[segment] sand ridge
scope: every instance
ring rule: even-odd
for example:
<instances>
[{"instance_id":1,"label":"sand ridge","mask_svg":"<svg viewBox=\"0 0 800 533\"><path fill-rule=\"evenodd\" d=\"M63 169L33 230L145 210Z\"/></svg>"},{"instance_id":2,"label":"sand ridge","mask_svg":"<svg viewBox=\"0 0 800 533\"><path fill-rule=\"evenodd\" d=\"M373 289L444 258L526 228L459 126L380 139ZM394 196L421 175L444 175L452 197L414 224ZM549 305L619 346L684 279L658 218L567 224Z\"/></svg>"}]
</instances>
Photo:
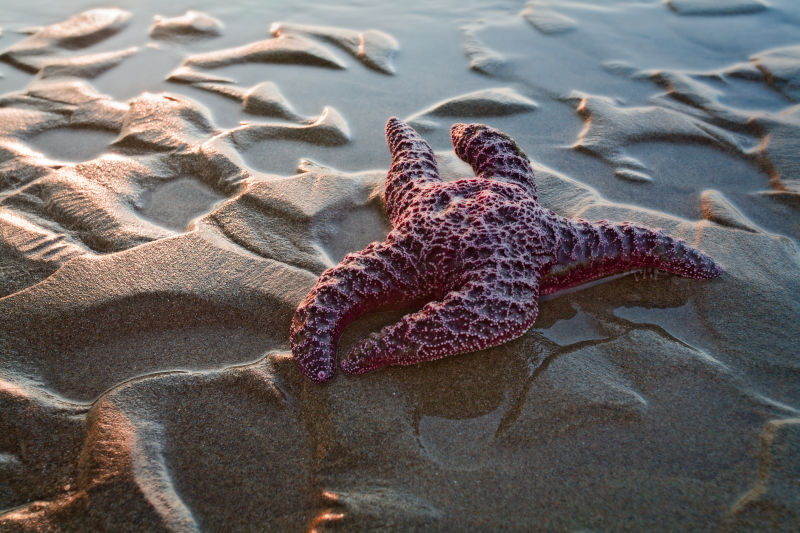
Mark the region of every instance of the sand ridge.
<instances>
[{"instance_id":1,"label":"sand ridge","mask_svg":"<svg viewBox=\"0 0 800 533\"><path fill-rule=\"evenodd\" d=\"M520 14L526 21L539 31L545 34L557 34L567 32L574 29L577 25L575 21L570 17L560 13L551 7L553 2L534 0L529 0Z\"/></svg>"},{"instance_id":2,"label":"sand ridge","mask_svg":"<svg viewBox=\"0 0 800 533\"><path fill-rule=\"evenodd\" d=\"M33 71L39 70L39 57L63 53L65 51L85 48L122 30L127 24L132 14L125 10L109 8L89 10L61 22L38 29L29 37L17 43L0 53L0 59L10 63L20 68Z\"/></svg>"},{"instance_id":3,"label":"sand ridge","mask_svg":"<svg viewBox=\"0 0 800 533\"><path fill-rule=\"evenodd\" d=\"M200 54L190 55L185 61L185 65L192 67L217 68L237 63L258 62L292 63L307 64L339 69L344 68L344 64L323 48L306 38L294 35L283 35L272 39L264 40L237 47Z\"/></svg>"},{"instance_id":4,"label":"sand ridge","mask_svg":"<svg viewBox=\"0 0 800 533\"><path fill-rule=\"evenodd\" d=\"M154 16L154 21L149 33L150 37L154 39L177 41L191 40L205 38L212 38L220 35L224 26L221 21L204 13L193 10L189 10L182 15L175 17L165 17L158 15Z\"/></svg>"},{"instance_id":5,"label":"sand ridge","mask_svg":"<svg viewBox=\"0 0 800 533\"><path fill-rule=\"evenodd\" d=\"M520 94L510 87L501 87L481 90L449 98L410 116L406 120L411 126L420 131L429 131L437 127L440 118L453 118L466 115L478 117L493 117L528 112L536 109L537 105L534 101Z\"/></svg>"},{"instance_id":6,"label":"sand ridge","mask_svg":"<svg viewBox=\"0 0 800 533\"><path fill-rule=\"evenodd\" d=\"M391 35L378 30L372 30L361 31L339 28L298 24L274 23L270 28L271 35L278 37L285 35L306 35L319 38L343 49L358 59L365 65L385 74L394 74L393 57L398 53L399 45Z\"/></svg>"}]
</instances>

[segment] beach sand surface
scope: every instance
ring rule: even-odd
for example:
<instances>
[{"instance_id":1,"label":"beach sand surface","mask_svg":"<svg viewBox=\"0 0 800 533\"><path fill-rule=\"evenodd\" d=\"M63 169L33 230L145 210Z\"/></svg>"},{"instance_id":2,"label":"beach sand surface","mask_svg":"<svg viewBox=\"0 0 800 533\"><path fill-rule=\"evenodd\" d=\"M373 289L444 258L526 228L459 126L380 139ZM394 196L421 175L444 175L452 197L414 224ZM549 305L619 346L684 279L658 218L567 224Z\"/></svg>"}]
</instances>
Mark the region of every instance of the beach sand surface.
<instances>
[{"instance_id":1,"label":"beach sand surface","mask_svg":"<svg viewBox=\"0 0 800 533\"><path fill-rule=\"evenodd\" d=\"M32 0L2 9L0 30L0 531L796 531L800 522L800 37L800 5L792 0L663 0L442 2L120 2L112 6ZM324 270L392 230L385 211L384 182L389 161L382 128L390 115L406 119L430 141L445 180L472 174L451 150L448 128L455 122L484 122L511 135L533 162L541 205L570 218L637 222L684 240L716 260L725 273L707 282L639 271L540 300L537 322L522 338L482 351L315 384L298 372L287 337L294 311ZM369 313L346 328L339 353L407 311Z\"/></svg>"}]
</instances>

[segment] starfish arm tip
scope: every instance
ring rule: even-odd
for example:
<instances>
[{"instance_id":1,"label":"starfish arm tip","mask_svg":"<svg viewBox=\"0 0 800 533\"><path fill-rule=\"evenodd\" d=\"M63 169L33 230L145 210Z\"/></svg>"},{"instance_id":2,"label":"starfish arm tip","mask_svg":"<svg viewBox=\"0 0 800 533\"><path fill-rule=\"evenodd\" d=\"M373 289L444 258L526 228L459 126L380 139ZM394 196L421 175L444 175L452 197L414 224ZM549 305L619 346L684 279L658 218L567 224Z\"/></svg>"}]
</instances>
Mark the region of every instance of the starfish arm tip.
<instances>
[{"instance_id":1,"label":"starfish arm tip","mask_svg":"<svg viewBox=\"0 0 800 533\"><path fill-rule=\"evenodd\" d=\"M486 125L477 123L471 124L457 123L452 126L450 131L451 139L456 155L471 166L477 176L486 179L496 179L521 186L532 199L537 200L537 192L533 170L526 154L510 136L496 129Z\"/></svg>"},{"instance_id":2,"label":"starfish arm tip","mask_svg":"<svg viewBox=\"0 0 800 533\"><path fill-rule=\"evenodd\" d=\"M298 325L297 314L296 314L290 332L290 345L295 363L302 374L315 383L323 383L331 379L335 373L335 358L334 349L326 343L318 336L314 337L310 336L308 327ZM298 313L304 311L301 306Z\"/></svg>"},{"instance_id":3,"label":"starfish arm tip","mask_svg":"<svg viewBox=\"0 0 800 533\"><path fill-rule=\"evenodd\" d=\"M428 303L419 312L407 315L398 322L370 335L352 348L339 365L346 374L361 374L389 366L404 366L493 347L524 334L533 324L538 313L537 303L538 291L534 286L523 291L519 286L519 302L484 294L476 300L471 294L476 288L477 283L469 283L460 290L451 291L442 301ZM497 316L503 316L505 320L498 320Z\"/></svg>"}]
</instances>

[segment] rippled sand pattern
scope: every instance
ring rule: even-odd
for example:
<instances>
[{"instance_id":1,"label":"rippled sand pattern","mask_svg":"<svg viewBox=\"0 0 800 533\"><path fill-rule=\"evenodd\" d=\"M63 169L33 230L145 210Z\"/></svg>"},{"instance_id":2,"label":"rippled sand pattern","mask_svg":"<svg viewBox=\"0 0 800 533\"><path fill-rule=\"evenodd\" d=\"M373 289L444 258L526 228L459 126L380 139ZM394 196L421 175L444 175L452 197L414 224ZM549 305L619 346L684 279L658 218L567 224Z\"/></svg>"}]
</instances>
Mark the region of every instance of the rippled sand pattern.
<instances>
[{"instance_id":1,"label":"rippled sand pattern","mask_svg":"<svg viewBox=\"0 0 800 533\"><path fill-rule=\"evenodd\" d=\"M98 8L33 1L4 10L0 35L0 531L368 531L796 531L800 520L800 247L800 5L790 0L555 1L326 3L310 1L193 9L194 5L144 3ZM322 271L391 231L382 193L389 160L382 125L392 115L403 116L430 139L445 180L471 173L452 151L447 130L453 122L485 122L513 136L533 161L541 204L566 217L634 222L661 229L712 256L726 272L718 279L703 282L643 271L546 298L528 334L494 349L313 385L298 372L288 347L290 317ZM344 331L340 351L402 316L402 312L369 313Z\"/></svg>"}]
</instances>

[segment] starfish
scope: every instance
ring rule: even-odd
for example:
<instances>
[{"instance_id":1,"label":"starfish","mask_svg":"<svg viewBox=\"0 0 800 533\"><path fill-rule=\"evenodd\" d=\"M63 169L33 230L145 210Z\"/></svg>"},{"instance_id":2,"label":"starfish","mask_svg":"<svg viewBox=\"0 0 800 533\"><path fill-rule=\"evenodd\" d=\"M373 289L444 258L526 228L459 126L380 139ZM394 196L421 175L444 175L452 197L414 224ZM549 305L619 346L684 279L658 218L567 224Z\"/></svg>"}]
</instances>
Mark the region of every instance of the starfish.
<instances>
[{"instance_id":1,"label":"starfish","mask_svg":"<svg viewBox=\"0 0 800 533\"><path fill-rule=\"evenodd\" d=\"M525 333L537 319L537 298L612 274L641 269L657 269L689 278L708 279L721 275L721 269L705 254L661 232L627 222L569 220L538 204L533 170L526 155L508 135L482 124L454 124L450 134L456 154L471 166L477 176L444 183L440 177L431 147L412 127L393 116L386 124L386 140L393 159L386 180L385 198L388 215L394 228L383 242L373 242L360 252L348 254L341 263L323 272L294 315L290 330L290 342L295 362L304 375L314 382L323 383L334 376L338 338L348 323L369 310L423 307L355 344L340 364L347 374L360 374L390 365L408 365L499 345Z\"/></svg>"}]
</instances>

